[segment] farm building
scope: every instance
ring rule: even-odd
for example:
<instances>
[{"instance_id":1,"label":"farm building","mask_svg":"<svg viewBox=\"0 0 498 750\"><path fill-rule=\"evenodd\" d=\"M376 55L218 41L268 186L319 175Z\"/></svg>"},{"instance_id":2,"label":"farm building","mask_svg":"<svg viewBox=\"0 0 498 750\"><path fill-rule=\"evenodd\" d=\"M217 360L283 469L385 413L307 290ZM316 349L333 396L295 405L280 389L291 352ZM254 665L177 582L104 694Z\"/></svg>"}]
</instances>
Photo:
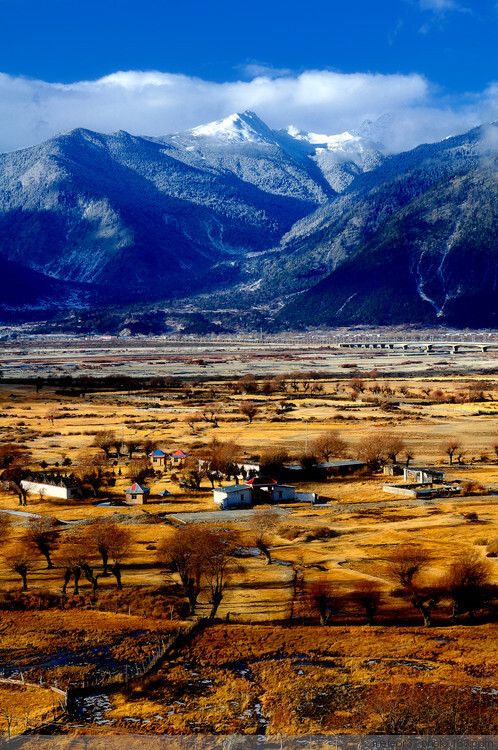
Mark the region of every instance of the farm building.
<instances>
[{"instance_id":1,"label":"farm building","mask_svg":"<svg viewBox=\"0 0 498 750\"><path fill-rule=\"evenodd\" d=\"M245 485L233 485L213 490L213 499L215 504L219 505L221 509L260 504L275 504L293 501L296 499L296 492L295 487L277 483L274 479L267 477L255 477L247 481Z\"/></svg>"},{"instance_id":2,"label":"farm building","mask_svg":"<svg viewBox=\"0 0 498 750\"><path fill-rule=\"evenodd\" d=\"M186 458L191 454L187 453L186 454L183 450L179 449L169 454L170 461L171 459L171 464L172 468L175 467L179 467L183 465Z\"/></svg>"},{"instance_id":3,"label":"farm building","mask_svg":"<svg viewBox=\"0 0 498 750\"><path fill-rule=\"evenodd\" d=\"M67 476L63 476L56 474L34 474L21 481L21 486L24 491L29 494L37 494L41 496L68 499L73 499L81 497L81 489L76 479L71 475Z\"/></svg>"},{"instance_id":4,"label":"farm building","mask_svg":"<svg viewBox=\"0 0 498 750\"><path fill-rule=\"evenodd\" d=\"M158 468L162 468L166 467L168 459L169 459L169 455L160 449L156 449L155 451L149 454L149 458L151 462L154 466Z\"/></svg>"},{"instance_id":5,"label":"farm building","mask_svg":"<svg viewBox=\"0 0 498 750\"><path fill-rule=\"evenodd\" d=\"M263 503L264 504L291 501L295 499L295 487L290 485L280 484L275 480L269 477L263 477L259 476L251 479L245 483L253 489L253 504Z\"/></svg>"},{"instance_id":6,"label":"farm building","mask_svg":"<svg viewBox=\"0 0 498 750\"><path fill-rule=\"evenodd\" d=\"M404 473L404 467L399 464L395 463L388 463L383 468L383 474L389 476L402 476Z\"/></svg>"},{"instance_id":7,"label":"farm building","mask_svg":"<svg viewBox=\"0 0 498 750\"><path fill-rule=\"evenodd\" d=\"M147 502L150 490L151 489L143 487L137 483L133 483L130 487L125 490L125 501L127 505L144 504Z\"/></svg>"},{"instance_id":8,"label":"farm building","mask_svg":"<svg viewBox=\"0 0 498 750\"><path fill-rule=\"evenodd\" d=\"M218 505L221 510L237 507L252 505L252 497L253 493L252 488L245 485L233 485L213 490L213 498L214 504Z\"/></svg>"},{"instance_id":9,"label":"farm building","mask_svg":"<svg viewBox=\"0 0 498 750\"><path fill-rule=\"evenodd\" d=\"M405 482L408 481L418 484L428 484L439 483L443 481L444 472L430 469L428 468L415 468L405 468L403 472Z\"/></svg>"}]
</instances>

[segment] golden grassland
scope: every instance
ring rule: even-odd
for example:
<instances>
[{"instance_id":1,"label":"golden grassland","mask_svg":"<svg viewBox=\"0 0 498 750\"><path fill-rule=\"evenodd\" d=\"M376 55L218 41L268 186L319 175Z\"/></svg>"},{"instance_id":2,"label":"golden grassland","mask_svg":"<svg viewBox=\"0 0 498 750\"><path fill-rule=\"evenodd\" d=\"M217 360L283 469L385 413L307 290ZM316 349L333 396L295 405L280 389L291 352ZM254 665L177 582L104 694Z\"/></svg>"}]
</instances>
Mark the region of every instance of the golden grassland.
<instances>
[{"instance_id":1,"label":"golden grassland","mask_svg":"<svg viewBox=\"0 0 498 750\"><path fill-rule=\"evenodd\" d=\"M201 733L254 733L264 727L267 734L369 733L374 723L359 712L359 698L377 684L398 685L401 691L407 684L453 686L486 690L496 684L497 655L494 646L494 627L488 624L469 628L459 626L430 629L399 627L394 634L390 628L368 627L298 627L219 625L199 633L186 648L143 684L114 697L112 710L108 715L116 728L130 726L131 718L140 720L135 729L176 734Z\"/></svg>"},{"instance_id":2,"label":"golden grassland","mask_svg":"<svg viewBox=\"0 0 498 750\"><path fill-rule=\"evenodd\" d=\"M49 689L34 685L16 685L0 683L0 721L4 734L8 736L9 730L11 736L21 734L29 728L39 726L53 719L58 710L58 695Z\"/></svg>"},{"instance_id":3,"label":"golden grassland","mask_svg":"<svg viewBox=\"0 0 498 750\"><path fill-rule=\"evenodd\" d=\"M418 503L381 492L386 477L358 475L299 485L297 489L317 491L328 502L321 506L287 505L288 515L269 538L274 564L248 553L233 566L218 616L231 622L204 629L143 685L112 696L112 728L171 733L214 732L277 732L370 731L369 723L356 713L351 695L335 698L339 686L352 684L354 690L383 681L413 684L417 682L489 686L496 683L495 623L449 626L449 603L442 602L431 631L420 627L421 618L405 599L391 595L396 587L388 571L388 557L399 544L418 545L431 557L426 580L435 582L464 550L474 550L483 558L498 537L497 518L498 465L492 444L497 441L498 379L488 379L486 402L446 403L423 396L422 389L459 395L472 377L430 374L427 378L388 378L393 395L374 404L368 391L354 399L346 379L323 380L323 393L236 394L220 381L198 383L187 397L181 388L155 392L95 392L82 397L62 396L47 387L37 394L32 386L0 385L0 442L16 442L29 450L32 468L70 458L76 472L84 454L99 452L91 444L97 431L111 428L128 440L156 440L163 449L197 450L214 439L236 441L247 461L267 447L281 444L296 456L325 429L336 429L347 443L351 458L360 439L372 432L387 431L406 440L417 464L444 465L448 474L486 486L487 492ZM160 637L181 625L173 608L175 580L157 564L157 547L174 532L164 515L187 511L213 511L212 493L206 478L199 493L180 490L170 472L148 481L152 496L164 488L173 493L166 503L155 501L143 507L94 505L93 500L67 501L29 496L26 511L78 523L63 528L60 546L88 520L111 516L130 531L131 543L123 565L123 592L116 591L113 577L100 579L97 600L91 597L91 584L81 579L79 595L59 599L62 580L59 551L53 553L55 568L48 570L44 559L38 556L28 577L29 593L20 594L20 578L0 562L0 590L7 595L0 628L0 653L3 664L15 664L40 675L38 654L65 656L44 674L68 681L99 668L99 653L117 664L146 660ZM383 595L375 626L367 627L355 607L346 607L330 627L311 626L309 616L294 595L292 583L296 567L303 570L305 588L324 575L339 596L346 600L360 580L377 580ZM121 459L114 468L116 484L102 491L100 501L119 501L132 478L129 461ZM205 403L216 403L219 427L202 421L192 431L183 419L186 414L201 411ZM462 442L465 464L450 467L439 445L449 436ZM220 525L237 529L242 547L256 546L250 524L232 523L228 512L220 516ZM0 551L4 559L25 531L27 521L19 515ZM259 410L251 425L237 410L243 400L255 401ZM18 497L2 488L0 509L19 510ZM209 613L206 591L200 595L199 616ZM279 414L279 402L284 398L295 405L287 414ZM323 527L337 532L332 538L314 538ZM498 562L491 557L493 583L498 584ZM477 513L478 521L469 524L466 514ZM400 405L392 411L381 407L394 402ZM292 615L292 628L280 625Z\"/></svg>"}]
</instances>

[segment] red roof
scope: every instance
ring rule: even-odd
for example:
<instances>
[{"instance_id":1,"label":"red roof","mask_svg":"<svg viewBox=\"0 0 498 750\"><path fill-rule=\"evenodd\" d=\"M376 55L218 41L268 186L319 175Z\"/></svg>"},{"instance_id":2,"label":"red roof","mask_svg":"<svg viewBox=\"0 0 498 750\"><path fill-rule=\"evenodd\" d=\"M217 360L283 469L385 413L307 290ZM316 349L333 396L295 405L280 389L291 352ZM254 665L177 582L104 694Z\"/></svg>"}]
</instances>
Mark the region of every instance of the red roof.
<instances>
[{"instance_id":1,"label":"red roof","mask_svg":"<svg viewBox=\"0 0 498 750\"><path fill-rule=\"evenodd\" d=\"M179 457L184 458L188 456L189 454L182 451L184 450L179 449L170 454L171 457Z\"/></svg>"},{"instance_id":2,"label":"red roof","mask_svg":"<svg viewBox=\"0 0 498 750\"><path fill-rule=\"evenodd\" d=\"M260 477L258 476L246 481L246 484L250 485L259 486L268 486L273 484L277 484L277 481L269 477Z\"/></svg>"},{"instance_id":3,"label":"red roof","mask_svg":"<svg viewBox=\"0 0 498 750\"><path fill-rule=\"evenodd\" d=\"M143 493L148 492L149 488L145 488L140 485L141 484L135 483L134 482L126 491L125 489L125 493Z\"/></svg>"}]
</instances>

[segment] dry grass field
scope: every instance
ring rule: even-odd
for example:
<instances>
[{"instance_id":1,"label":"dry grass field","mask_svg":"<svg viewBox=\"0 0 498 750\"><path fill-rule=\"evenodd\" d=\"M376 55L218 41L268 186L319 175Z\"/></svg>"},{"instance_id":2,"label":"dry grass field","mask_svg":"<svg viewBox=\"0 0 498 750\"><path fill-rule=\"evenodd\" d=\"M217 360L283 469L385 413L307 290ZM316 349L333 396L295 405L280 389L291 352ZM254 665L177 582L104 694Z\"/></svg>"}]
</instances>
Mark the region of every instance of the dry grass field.
<instances>
[{"instance_id":1,"label":"dry grass field","mask_svg":"<svg viewBox=\"0 0 498 750\"><path fill-rule=\"evenodd\" d=\"M489 584L498 586L497 450L498 375L474 369L454 372L443 356L426 358L428 372L384 372L373 372L372 356L353 353L340 361L358 366L315 378L291 376L302 363L248 361L259 378L249 394L235 379L221 380L199 365L202 380L139 384L111 390L92 383L83 390L47 384L37 391L33 383L3 382L0 386L0 445L16 445L26 469L81 473L96 462L108 476L97 492L75 501L30 494L22 508L15 492L0 483L0 511L11 519L0 546L0 661L8 677L23 672L27 680L67 683L104 670L118 670L147 660L161 639L185 624L178 576L160 565L157 551L177 534L177 513L214 511L211 486L205 476L198 491L180 488L181 470L159 472L143 481L151 489L151 501L143 506L124 506L124 490L136 477L141 446L147 441L169 452L180 448L201 457L213 440L236 443L239 461L250 462L274 446L284 447L295 464L326 430L335 430L346 444L344 458L355 458L362 440L375 432L397 437L411 457L410 465L441 467L447 478L466 481L459 496L421 500L383 493L382 486L395 478L364 470L346 477L298 476L297 490L318 492L323 504L285 504L286 515L267 534L273 565L258 551L252 522L238 520L228 511L219 513L213 526L237 532L238 554L232 563L215 624L205 626L140 683L109 696L105 711L87 710L85 730L190 733L369 733L383 728L370 702L378 685L428 685L427 689L496 690L496 610L477 611L473 622L465 612L452 625L450 596L441 594L432 613L433 628L424 628L421 612L404 596L389 564L395 550L408 547L424 553L423 587L436 587L454 562L469 553L488 566ZM68 547L97 519L111 519L126 532L127 545L121 561L123 589L118 591L114 576L99 577L96 597L85 575L80 578L78 595L61 593ZM21 591L21 577L9 564L31 521L19 512L58 519L51 569L42 555L31 550L26 592ZM118 442L137 444L136 457L118 456L113 446L109 459L93 444L97 433L112 430ZM379 598L372 627L353 593L365 582L374 582ZM334 609L328 626L321 626L313 593L320 584L333 593ZM34 696L25 688L31 717L46 712L44 689ZM202 586L196 615L204 618L210 611L209 590ZM451 467L441 444L451 439L460 444ZM289 375L276 387L263 387L283 365ZM240 404L251 400L257 411L252 423L240 412ZM10 686L0 690L0 723L10 700ZM88 549L88 561L101 573L99 554ZM69 718L62 732L81 732ZM315 351L315 370L326 370ZM171 493L163 502L156 493L165 489ZM382 354L376 354L375 367L382 366ZM482 355L489 365L494 354Z\"/></svg>"}]
</instances>

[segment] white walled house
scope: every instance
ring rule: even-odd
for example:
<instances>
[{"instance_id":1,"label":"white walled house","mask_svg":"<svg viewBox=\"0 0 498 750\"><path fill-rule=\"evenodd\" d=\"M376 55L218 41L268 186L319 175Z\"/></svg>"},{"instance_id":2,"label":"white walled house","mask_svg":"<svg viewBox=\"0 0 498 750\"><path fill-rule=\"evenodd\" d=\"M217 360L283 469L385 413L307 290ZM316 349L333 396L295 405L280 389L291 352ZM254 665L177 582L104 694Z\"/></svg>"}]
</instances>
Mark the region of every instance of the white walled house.
<instances>
[{"instance_id":1,"label":"white walled house","mask_svg":"<svg viewBox=\"0 0 498 750\"><path fill-rule=\"evenodd\" d=\"M268 480L264 478L257 478L249 481L244 485L233 485L212 490L214 504L219 506L220 510L231 508L247 507L257 505L278 504L296 500L296 490L294 486L279 484L272 479Z\"/></svg>"},{"instance_id":2,"label":"white walled house","mask_svg":"<svg viewBox=\"0 0 498 750\"><path fill-rule=\"evenodd\" d=\"M73 499L81 497L81 491L79 487L74 485L73 486L62 483L53 484L48 482L27 480L22 480L20 484L23 490L30 494L37 494L43 497L49 497L67 499Z\"/></svg>"},{"instance_id":3,"label":"white walled house","mask_svg":"<svg viewBox=\"0 0 498 750\"><path fill-rule=\"evenodd\" d=\"M237 507L252 505L252 489L250 486L242 485L230 485L232 486L223 487L213 490L213 498L214 504L219 506L220 510Z\"/></svg>"},{"instance_id":4,"label":"white walled house","mask_svg":"<svg viewBox=\"0 0 498 750\"><path fill-rule=\"evenodd\" d=\"M294 486L279 484L275 484L271 489L272 502L274 503L290 501L296 499L296 491Z\"/></svg>"}]
</instances>

